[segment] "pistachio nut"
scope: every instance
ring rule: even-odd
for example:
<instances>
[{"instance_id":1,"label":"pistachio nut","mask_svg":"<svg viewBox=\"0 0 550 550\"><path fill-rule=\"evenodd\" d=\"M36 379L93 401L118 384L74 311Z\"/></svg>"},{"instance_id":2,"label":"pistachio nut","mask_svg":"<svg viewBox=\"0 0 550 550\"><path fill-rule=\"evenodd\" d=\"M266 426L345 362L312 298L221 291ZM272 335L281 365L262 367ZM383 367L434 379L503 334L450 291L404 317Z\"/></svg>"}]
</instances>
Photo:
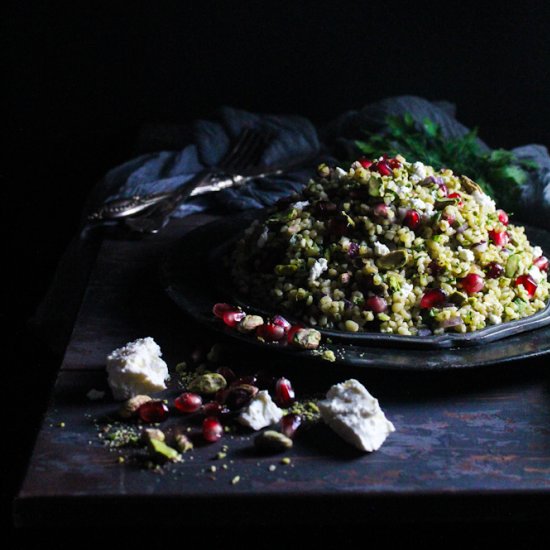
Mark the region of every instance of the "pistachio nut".
<instances>
[{"instance_id":1,"label":"pistachio nut","mask_svg":"<svg viewBox=\"0 0 550 550\"><path fill-rule=\"evenodd\" d=\"M257 327L263 325L264 321L262 317L258 315L246 315L239 323L236 328L241 332L247 333L254 331Z\"/></svg>"},{"instance_id":2,"label":"pistachio nut","mask_svg":"<svg viewBox=\"0 0 550 550\"><path fill-rule=\"evenodd\" d=\"M293 446L292 440L283 434L273 430L268 430L261 433L254 438L254 445L259 451L269 453L276 453L285 451Z\"/></svg>"},{"instance_id":3,"label":"pistachio nut","mask_svg":"<svg viewBox=\"0 0 550 550\"><path fill-rule=\"evenodd\" d=\"M193 444L186 435L182 434L177 434L174 439L177 449L182 453L188 452L189 451L193 449Z\"/></svg>"},{"instance_id":4,"label":"pistachio nut","mask_svg":"<svg viewBox=\"0 0 550 550\"><path fill-rule=\"evenodd\" d=\"M207 373L196 377L190 382L187 388L188 391L205 395L209 395L213 394L227 386L227 383L224 377L218 373Z\"/></svg>"},{"instance_id":5,"label":"pistachio nut","mask_svg":"<svg viewBox=\"0 0 550 550\"><path fill-rule=\"evenodd\" d=\"M469 194L472 194L477 191L478 192L483 193L483 192L479 185L469 178L467 176L461 175L460 177L461 185L462 189Z\"/></svg>"},{"instance_id":6,"label":"pistachio nut","mask_svg":"<svg viewBox=\"0 0 550 550\"><path fill-rule=\"evenodd\" d=\"M408 262L409 256L408 252L404 249L398 249L382 256L377 260L377 264L379 268L387 270L392 269L398 269L404 266Z\"/></svg>"},{"instance_id":7,"label":"pistachio nut","mask_svg":"<svg viewBox=\"0 0 550 550\"><path fill-rule=\"evenodd\" d=\"M321 333L314 329L308 328L304 328L298 330L294 335L292 339L292 343L298 347L305 349L315 349L319 346L321 339Z\"/></svg>"},{"instance_id":8,"label":"pistachio nut","mask_svg":"<svg viewBox=\"0 0 550 550\"><path fill-rule=\"evenodd\" d=\"M151 401L151 397L144 395L137 395L124 402L119 410L119 417L126 419L130 418L136 414L140 406L149 401Z\"/></svg>"}]
</instances>

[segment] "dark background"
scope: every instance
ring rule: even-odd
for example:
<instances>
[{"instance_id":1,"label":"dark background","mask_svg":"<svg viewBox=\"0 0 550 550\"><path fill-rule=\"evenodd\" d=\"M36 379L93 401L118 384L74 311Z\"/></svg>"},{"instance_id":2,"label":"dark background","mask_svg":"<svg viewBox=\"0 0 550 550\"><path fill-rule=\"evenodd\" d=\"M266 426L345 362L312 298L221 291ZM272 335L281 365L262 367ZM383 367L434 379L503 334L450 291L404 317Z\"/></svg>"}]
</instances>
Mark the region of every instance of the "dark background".
<instances>
[{"instance_id":1,"label":"dark background","mask_svg":"<svg viewBox=\"0 0 550 550\"><path fill-rule=\"evenodd\" d=\"M15 471L3 493L9 497L19 482L58 361L25 331L25 323L48 286L60 256L76 229L84 200L92 185L111 167L135 155L136 137L141 126L156 123L184 123L207 115L222 104L254 111L303 114L321 125L341 113L389 95L408 94L453 101L457 106L459 120L468 126L478 126L481 137L492 147L511 147L528 143L550 144L550 18L546 1L508 4L439 3L429 7L411 1L405 7L389 2L184 2L106 3L11 2L3 7L2 55L5 99L2 103L4 142L2 168L3 214L8 232L4 269L8 268L10 282L5 288L4 320L9 321L11 341L17 353L14 384L25 384L26 417L16 427L19 444L12 455Z\"/></svg>"}]
</instances>

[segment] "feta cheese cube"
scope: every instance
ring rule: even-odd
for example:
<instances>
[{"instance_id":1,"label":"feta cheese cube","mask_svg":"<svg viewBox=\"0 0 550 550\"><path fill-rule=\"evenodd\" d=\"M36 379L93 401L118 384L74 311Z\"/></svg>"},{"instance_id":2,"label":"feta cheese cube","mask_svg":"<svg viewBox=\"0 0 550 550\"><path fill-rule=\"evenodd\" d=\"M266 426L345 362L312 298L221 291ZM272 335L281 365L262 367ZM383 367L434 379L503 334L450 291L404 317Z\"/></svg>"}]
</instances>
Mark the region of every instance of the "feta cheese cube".
<instances>
[{"instance_id":1,"label":"feta cheese cube","mask_svg":"<svg viewBox=\"0 0 550 550\"><path fill-rule=\"evenodd\" d=\"M269 394L265 389L257 393L247 406L240 414L237 419L242 425L258 430L276 423L282 418L283 412L272 400Z\"/></svg>"},{"instance_id":2,"label":"feta cheese cube","mask_svg":"<svg viewBox=\"0 0 550 550\"><path fill-rule=\"evenodd\" d=\"M161 358L162 354L160 348L153 338L147 337L129 343L122 347L111 352L107 358L106 367L109 385L115 399L120 400L128 399L136 395L154 393L166 389L165 381L169 378L167 365Z\"/></svg>"},{"instance_id":3,"label":"feta cheese cube","mask_svg":"<svg viewBox=\"0 0 550 550\"><path fill-rule=\"evenodd\" d=\"M376 399L371 395L361 383L353 378L342 383L332 386L328 392L325 399L318 403L322 419L341 437L346 441L361 450L371 452L379 449L389 434L395 431L393 424L387 420Z\"/></svg>"}]
</instances>

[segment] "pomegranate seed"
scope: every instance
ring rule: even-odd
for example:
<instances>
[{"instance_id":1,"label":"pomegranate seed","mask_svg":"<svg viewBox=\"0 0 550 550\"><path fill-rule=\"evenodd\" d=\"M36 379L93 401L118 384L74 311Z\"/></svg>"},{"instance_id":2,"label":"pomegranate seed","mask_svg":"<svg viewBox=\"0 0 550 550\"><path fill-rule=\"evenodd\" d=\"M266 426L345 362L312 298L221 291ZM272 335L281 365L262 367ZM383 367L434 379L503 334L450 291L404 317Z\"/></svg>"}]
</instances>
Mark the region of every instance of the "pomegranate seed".
<instances>
[{"instance_id":1,"label":"pomegranate seed","mask_svg":"<svg viewBox=\"0 0 550 550\"><path fill-rule=\"evenodd\" d=\"M360 158L358 161L361 165L363 168L368 169L373 163L374 162L370 160L365 158Z\"/></svg>"},{"instance_id":2,"label":"pomegranate seed","mask_svg":"<svg viewBox=\"0 0 550 550\"><path fill-rule=\"evenodd\" d=\"M228 367L223 366L216 369L217 373L223 376L227 383L230 384L234 381L237 377L233 370Z\"/></svg>"},{"instance_id":3,"label":"pomegranate seed","mask_svg":"<svg viewBox=\"0 0 550 550\"><path fill-rule=\"evenodd\" d=\"M375 169L383 176L389 176L393 174L392 169L386 160L382 160L377 162L374 166Z\"/></svg>"},{"instance_id":4,"label":"pomegranate seed","mask_svg":"<svg viewBox=\"0 0 550 550\"><path fill-rule=\"evenodd\" d=\"M238 310L225 311L223 315L223 320L225 324L232 328L236 327L239 322L246 316L245 312Z\"/></svg>"},{"instance_id":5,"label":"pomegranate seed","mask_svg":"<svg viewBox=\"0 0 550 550\"><path fill-rule=\"evenodd\" d=\"M504 267L498 263L496 262L492 262L487 265L486 269L487 277L491 279L495 279L500 277L503 275L504 271Z\"/></svg>"},{"instance_id":6,"label":"pomegranate seed","mask_svg":"<svg viewBox=\"0 0 550 550\"><path fill-rule=\"evenodd\" d=\"M223 319L224 313L231 311L235 311L238 309L237 308L229 304L225 303L218 303L213 306L213 314L217 317L221 319Z\"/></svg>"},{"instance_id":7,"label":"pomegranate seed","mask_svg":"<svg viewBox=\"0 0 550 550\"><path fill-rule=\"evenodd\" d=\"M537 289L537 285L534 279L530 275L526 274L527 275L522 275L516 278L515 283L515 287L520 285L524 287L530 297L534 295Z\"/></svg>"},{"instance_id":8,"label":"pomegranate seed","mask_svg":"<svg viewBox=\"0 0 550 550\"><path fill-rule=\"evenodd\" d=\"M290 405L294 401L295 397L295 393L289 380L283 377L278 379L276 383L275 390L276 401L278 405L282 407L286 407Z\"/></svg>"},{"instance_id":9,"label":"pomegranate seed","mask_svg":"<svg viewBox=\"0 0 550 550\"><path fill-rule=\"evenodd\" d=\"M189 392L185 392L175 399L174 404L177 409L181 412L186 413L191 413L195 412L201 408L202 404L202 399L200 395L193 393Z\"/></svg>"},{"instance_id":10,"label":"pomegranate seed","mask_svg":"<svg viewBox=\"0 0 550 550\"><path fill-rule=\"evenodd\" d=\"M440 289L431 289L426 291L422 297L420 303L420 309L428 309L442 304L446 301L447 297L444 291Z\"/></svg>"},{"instance_id":11,"label":"pomegranate seed","mask_svg":"<svg viewBox=\"0 0 550 550\"><path fill-rule=\"evenodd\" d=\"M259 338L263 338L265 341L276 341L280 340L284 337L285 329L281 326L269 322L259 326L256 330L256 334Z\"/></svg>"},{"instance_id":12,"label":"pomegranate seed","mask_svg":"<svg viewBox=\"0 0 550 550\"><path fill-rule=\"evenodd\" d=\"M379 296L371 296L366 299L364 308L371 311L375 313L380 313L384 312L387 308L387 303L385 299Z\"/></svg>"},{"instance_id":13,"label":"pomegranate seed","mask_svg":"<svg viewBox=\"0 0 550 550\"><path fill-rule=\"evenodd\" d=\"M286 414L281 420L281 431L286 437L292 438L302 423L302 419L300 415L294 414Z\"/></svg>"},{"instance_id":14,"label":"pomegranate seed","mask_svg":"<svg viewBox=\"0 0 550 550\"><path fill-rule=\"evenodd\" d=\"M138 409L138 415L143 422L151 423L160 422L166 419L169 413L169 409L165 403L161 401L148 401L140 406Z\"/></svg>"},{"instance_id":15,"label":"pomegranate seed","mask_svg":"<svg viewBox=\"0 0 550 550\"><path fill-rule=\"evenodd\" d=\"M470 273L465 277L461 279L460 284L463 289L469 294L473 294L481 291L484 287L484 282L483 277L478 274L474 273Z\"/></svg>"},{"instance_id":16,"label":"pomegranate seed","mask_svg":"<svg viewBox=\"0 0 550 550\"><path fill-rule=\"evenodd\" d=\"M291 328L291 324L283 317L279 315L277 315L272 319L272 323L275 325L283 328L285 333Z\"/></svg>"},{"instance_id":17,"label":"pomegranate seed","mask_svg":"<svg viewBox=\"0 0 550 550\"><path fill-rule=\"evenodd\" d=\"M400 161L395 158L392 158L388 160L388 162L389 166L393 169L396 169L401 167L401 165Z\"/></svg>"},{"instance_id":18,"label":"pomegranate seed","mask_svg":"<svg viewBox=\"0 0 550 550\"><path fill-rule=\"evenodd\" d=\"M213 417L208 417L204 419L202 426L202 431L204 439L209 442L215 442L222 438L223 432L223 428L221 424L217 418Z\"/></svg>"},{"instance_id":19,"label":"pomegranate seed","mask_svg":"<svg viewBox=\"0 0 550 550\"><path fill-rule=\"evenodd\" d=\"M461 207L463 206L463 201L462 201L460 193L456 192L454 192L450 194L449 193L448 198L455 198L459 199L457 203L458 206Z\"/></svg>"},{"instance_id":20,"label":"pomegranate seed","mask_svg":"<svg viewBox=\"0 0 550 550\"><path fill-rule=\"evenodd\" d=\"M500 231L492 230L488 232L488 234L491 240L496 246L501 247L505 246L508 243L509 239L508 235L506 231Z\"/></svg>"},{"instance_id":21,"label":"pomegranate seed","mask_svg":"<svg viewBox=\"0 0 550 550\"><path fill-rule=\"evenodd\" d=\"M544 271L547 272L549 268L549 262L548 258L544 256L540 256L533 261L533 265L535 265L540 271Z\"/></svg>"},{"instance_id":22,"label":"pomegranate seed","mask_svg":"<svg viewBox=\"0 0 550 550\"><path fill-rule=\"evenodd\" d=\"M507 214L504 210L500 209L496 211L498 212L497 213L499 221L504 225L508 225L509 221L509 218Z\"/></svg>"},{"instance_id":23,"label":"pomegranate seed","mask_svg":"<svg viewBox=\"0 0 550 550\"><path fill-rule=\"evenodd\" d=\"M354 258L358 255L360 247L357 243L353 242L351 242L349 246L348 251L347 253L350 258Z\"/></svg>"},{"instance_id":24,"label":"pomegranate seed","mask_svg":"<svg viewBox=\"0 0 550 550\"><path fill-rule=\"evenodd\" d=\"M415 230L420 224L420 217L419 213L415 210L410 209L406 213L403 222L406 226L413 230Z\"/></svg>"},{"instance_id":25,"label":"pomegranate seed","mask_svg":"<svg viewBox=\"0 0 550 550\"><path fill-rule=\"evenodd\" d=\"M292 343L293 338L297 331L303 328L303 326L301 325L295 325L291 327L287 333L287 339L288 343Z\"/></svg>"},{"instance_id":26,"label":"pomegranate seed","mask_svg":"<svg viewBox=\"0 0 550 550\"><path fill-rule=\"evenodd\" d=\"M377 217L387 217L389 211L388 206L384 203L379 203L373 207L373 214Z\"/></svg>"}]
</instances>

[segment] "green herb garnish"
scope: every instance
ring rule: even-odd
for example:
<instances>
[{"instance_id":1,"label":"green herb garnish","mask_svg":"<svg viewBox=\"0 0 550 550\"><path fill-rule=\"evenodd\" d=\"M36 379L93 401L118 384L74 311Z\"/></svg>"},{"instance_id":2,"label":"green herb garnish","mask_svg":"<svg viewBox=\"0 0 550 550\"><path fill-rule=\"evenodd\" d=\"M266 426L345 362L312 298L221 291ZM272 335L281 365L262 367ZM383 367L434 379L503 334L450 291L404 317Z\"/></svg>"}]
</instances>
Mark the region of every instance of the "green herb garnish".
<instances>
[{"instance_id":1,"label":"green herb garnish","mask_svg":"<svg viewBox=\"0 0 550 550\"><path fill-rule=\"evenodd\" d=\"M521 193L521 187L528 179L528 170L537 169L539 165L529 160L519 159L510 151L499 149L489 152L482 151L477 139L477 129L473 129L462 137L447 139L443 138L440 126L430 119L424 119L422 125L417 124L409 113L402 116L390 116L386 119L388 130L386 134L367 133L367 140L355 142L360 152L371 158L376 158L384 154L392 155L401 154L411 162L420 161L437 169L449 168L456 174L469 176L504 209L514 208Z\"/></svg>"}]
</instances>

